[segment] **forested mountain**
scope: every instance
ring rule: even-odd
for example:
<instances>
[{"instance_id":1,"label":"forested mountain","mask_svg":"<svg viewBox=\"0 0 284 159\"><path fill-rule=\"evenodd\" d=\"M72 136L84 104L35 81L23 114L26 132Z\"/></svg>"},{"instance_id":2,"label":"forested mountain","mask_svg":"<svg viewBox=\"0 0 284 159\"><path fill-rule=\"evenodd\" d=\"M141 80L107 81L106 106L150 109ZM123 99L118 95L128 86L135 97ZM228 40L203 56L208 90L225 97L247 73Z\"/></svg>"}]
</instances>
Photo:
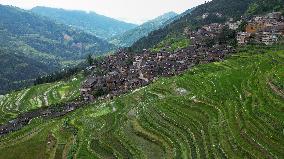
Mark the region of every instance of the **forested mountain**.
<instances>
[{"instance_id":1,"label":"forested mountain","mask_svg":"<svg viewBox=\"0 0 284 159\"><path fill-rule=\"evenodd\" d=\"M69 10L60 9L44 7L36 7L31 10L31 11L38 14L54 19L57 21L67 25L70 25L83 30L86 31L93 33L97 36L101 38L107 39L125 32L136 27L137 25L129 23L124 22L98 14L94 12L92 12L88 13L83 11Z\"/></svg>"},{"instance_id":2,"label":"forested mountain","mask_svg":"<svg viewBox=\"0 0 284 159\"><path fill-rule=\"evenodd\" d=\"M162 15L139 26L126 32L121 35L116 36L111 39L111 42L119 46L124 46L122 47L130 46L135 42L141 38L148 35L149 33L162 27L172 22L174 19L178 14L173 12L169 12Z\"/></svg>"},{"instance_id":3,"label":"forested mountain","mask_svg":"<svg viewBox=\"0 0 284 159\"><path fill-rule=\"evenodd\" d=\"M272 11L279 11L283 13L284 13L284 0L255 0L249 7L248 11L247 12L248 15L252 15L266 13Z\"/></svg>"},{"instance_id":4,"label":"forested mountain","mask_svg":"<svg viewBox=\"0 0 284 159\"><path fill-rule=\"evenodd\" d=\"M0 62L1 71L0 69L0 94L4 93L8 90L11 90L31 83L31 80L40 75L48 73L57 70L71 60L74 64L76 60L80 60L86 57L87 54L95 54L99 55L109 51L114 46L94 36L64 25L58 24L53 21L30 12L14 7L0 5Z\"/></svg>"},{"instance_id":5,"label":"forested mountain","mask_svg":"<svg viewBox=\"0 0 284 159\"><path fill-rule=\"evenodd\" d=\"M255 0L213 0L197 7L189 13L185 13L182 17L169 24L163 28L156 30L152 32L146 37L142 38L133 44L131 49L136 50L141 50L145 48L150 48L159 43L170 34L181 33L185 27L197 28L203 25L215 22L223 22L230 17L235 18L239 18L246 13L249 7ZM208 17L204 19L201 16L208 13Z\"/></svg>"}]
</instances>

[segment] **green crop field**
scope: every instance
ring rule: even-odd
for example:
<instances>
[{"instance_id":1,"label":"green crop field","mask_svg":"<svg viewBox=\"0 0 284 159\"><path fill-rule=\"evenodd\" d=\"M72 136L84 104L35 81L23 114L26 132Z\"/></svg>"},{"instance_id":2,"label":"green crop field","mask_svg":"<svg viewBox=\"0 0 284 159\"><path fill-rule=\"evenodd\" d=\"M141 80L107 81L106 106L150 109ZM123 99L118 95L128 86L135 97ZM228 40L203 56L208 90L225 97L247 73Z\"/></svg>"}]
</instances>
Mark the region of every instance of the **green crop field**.
<instances>
[{"instance_id":1,"label":"green crop field","mask_svg":"<svg viewBox=\"0 0 284 159\"><path fill-rule=\"evenodd\" d=\"M79 88L83 79L83 75L78 75L66 82L62 81L54 83L39 85L31 87L27 89L21 91L13 92L2 97L0 97L0 124L8 121L12 118L14 118L20 113L26 112L40 107L49 106L49 105L71 100L79 96L80 92L79 93Z\"/></svg>"},{"instance_id":2,"label":"green crop field","mask_svg":"<svg viewBox=\"0 0 284 159\"><path fill-rule=\"evenodd\" d=\"M36 119L21 130L0 138L0 159L22 159L69 158L87 159L98 158L156 158L200 158L284 158L284 49L276 47L265 48L249 47L243 49L223 62L212 63L198 66L179 76L168 78L161 78L152 84L112 100L99 101L86 107L77 110L63 117L51 120ZM29 108L38 107L33 97L29 99L26 90L18 94L10 97L30 104ZM50 102L60 100L56 96L61 92L44 85L36 88L48 93ZM17 100L13 100L11 107L1 104L2 112L7 113L9 107L12 112L24 111L27 107L17 108ZM43 103L43 95L39 95L39 100ZM1 119L6 118L1 113ZM61 91L66 92L61 86Z\"/></svg>"}]
</instances>

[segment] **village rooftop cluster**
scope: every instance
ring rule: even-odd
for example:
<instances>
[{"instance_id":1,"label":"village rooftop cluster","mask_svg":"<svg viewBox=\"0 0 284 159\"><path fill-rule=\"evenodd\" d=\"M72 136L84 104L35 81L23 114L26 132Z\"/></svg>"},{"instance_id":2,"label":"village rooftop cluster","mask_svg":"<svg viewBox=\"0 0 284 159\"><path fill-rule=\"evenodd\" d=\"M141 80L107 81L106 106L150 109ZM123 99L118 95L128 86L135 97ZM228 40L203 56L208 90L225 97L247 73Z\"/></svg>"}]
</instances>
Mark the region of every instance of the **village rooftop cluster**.
<instances>
[{"instance_id":1,"label":"village rooftop cluster","mask_svg":"<svg viewBox=\"0 0 284 159\"><path fill-rule=\"evenodd\" d=\"M119 50L116 54L107 56L100 60L95 60L93 65L86 69L93 73L81 84L80 92L85 101L67 103L58 108L56 107L45 108L23 114L17 118L4 125L0 125L0 136L4 135L17 130L28 124L32 119L40 117L46 117L50 118L64 115L96 99L103 98L111 98L149 84L159 77L167 77L177 75L198 64L201 64L223 60L227 56L235 52L235 48L227 44L220 44L216 43L212 46L208 46L208 40L214 40L222 31L226 27L232 30L238 30L244 20L234 22L233 19L229 19L229 21L224 24L214 23L206 25L195 31L185 27L184 34L190 39L191 43L187 48L181 49L174 52L169 52L165 49L158 52L152 52L145 49L139 53L128 52L124 50ZM247 22L245 28L245 32L238 32L236 37L239 45L243 45L250 42L257 43L262 43L268 45L275 43L284 36L284 19L280 12L275 12L262 16L256 16ZM201 18L205 18L209 15L205 14ZM218 16L223 16L220 14L215 14Z\"/></svg>"},{"instance_id":2,"label":"village rooftop cluster","mask_svg":"<svg viewBox=\"0 0 284 159\"><path fill-rule=\"evenodd\" d=\"M116 54L107 56L100 60L96 61L94 65L87 69L93 72L83 83L80 91L85 101L92 101L98 98L108 98L122 94L134 89L147 85L153 81L158 77L163 76L173 76L179 74L197 64L202 63L206 63L223 60L226 56L235 51L233 47L229 45L214 44L212 47L207 44L206 39L213 39L217 37L225 27L227 27L232 30L237 30L244 20L234 22L231 17L225 24L213 23L202 27L196 31L193 31L188 28L184 29L184 34L190 39L191 43L189 47L173 52L168 52L164 50L157 52L151 52L145 49L140 53L133 53L120 50ZM283 18L279 12L274 12L263 16L257 16L248 21L247 25L245 27L246 32L241 32L237 33L237 43L242 45L252 41L269 45L278 41L278 39L284 35L284 27ZM206 19L206 14L201 17ZM223 16L220 14L215 14L218 16Z\"/></svg>"},{"instance_id":3,"label":"village rooftop cluster","mask_svg":"<svg viewBox=\"0 0 284 159\"><path fill-rule=\"evenodd\" d=\"M206 63L223 60L226 56L235 51L232 46L224 45L215 45L209 48L203 40L203 34L199 34L189 47L173 52L168 52L164 50L157 52L151 52L145 49L142 53L131 53L122 50L113 55L110 55L101 60L97 61L94 65L88 68L94 73L85 80L80 90L82 95L86 101L92 101L98 98L108 98L119 95L143 86L147 85L156 79L156 78L161 76L166 77L173 76L181 73L198 64ZM219 33L214 32L214 36Z\"/></svg>"},{"instance_id":4,"label":"village rooftop cluster","mask_svg":"<svg viewBox=\"0 0 284 159\"><path fill-rule=\"evenodd\" d=\"M238 32L237 37L238 44L243 45L249 43L261 43L266 45L270 45L276 43L281 38L284 36L284 19L281 13L282 12L274 12L268 14L264 16L256 16L249 20L248 23L245 28L245 32Z\"/></svg>"}]
</instances>

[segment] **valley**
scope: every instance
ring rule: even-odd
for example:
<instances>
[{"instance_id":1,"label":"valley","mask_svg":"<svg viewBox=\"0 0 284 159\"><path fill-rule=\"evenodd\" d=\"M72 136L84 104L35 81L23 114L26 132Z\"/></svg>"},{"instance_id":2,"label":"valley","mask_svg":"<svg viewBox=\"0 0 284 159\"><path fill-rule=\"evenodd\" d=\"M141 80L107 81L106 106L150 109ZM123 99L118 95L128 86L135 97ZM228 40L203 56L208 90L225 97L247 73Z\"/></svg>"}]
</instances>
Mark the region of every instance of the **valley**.
<instances>
[{"instance_id":1,"label":"valley","mask_svg":"<svg viewBox=\"0 0 284 159\"><path fill-rule=\"evenodd\" d=\"M185 9L186 2L151 1L123 2L119 0L107 2L102 1L74 2L66 1L65 5L49 1L37 3L32 2L28 3L0 2L0 159L133 159L163 159L248 158L257 159L272 158L279 159L284 158L284 12L284 0L213 0L193 5L194 1ZM122 21L116 19L125 19L129 21L140 21L141 25Z\"/></svg>"},{"instance_id":2,"label":"valley","mask_svg":"<svg viewBox=\"0 0 284 159\"><path fill-rule=\"evenodd\" d=\"M124 33L129 30L133 29L138 26L135 24L128 23L124 22L98 14L94 12L87 13L87 12L75 10L67 10L54 8L42 7L35 7L30 10L34 13L36 13L43 16L48 17L66 25L72 26L79 29L86 31L95 35L100 38L106 40Z\"/></svg>"},{"instance_id":3,"label":"valley","mask_svg":"<svg viewBox=\"0 0 284 159\"><path fill-rule=\"evenodd\" d=\"M0 33L1 37L0 50L1 54L0 65L3 68L0 72L0 94L4 94L12 90L23 88L32 85L34 81L37 77L46 75L65 68L75 66L84 60L88 54L101 55L114 49L114 46L105 41L98 38L90 34L72 28L64 25L58 24L53 21L31 13L27 11L14 7L0 5ZM73 61L71 65L69 61Z\"/></svg>"}]
</instances>

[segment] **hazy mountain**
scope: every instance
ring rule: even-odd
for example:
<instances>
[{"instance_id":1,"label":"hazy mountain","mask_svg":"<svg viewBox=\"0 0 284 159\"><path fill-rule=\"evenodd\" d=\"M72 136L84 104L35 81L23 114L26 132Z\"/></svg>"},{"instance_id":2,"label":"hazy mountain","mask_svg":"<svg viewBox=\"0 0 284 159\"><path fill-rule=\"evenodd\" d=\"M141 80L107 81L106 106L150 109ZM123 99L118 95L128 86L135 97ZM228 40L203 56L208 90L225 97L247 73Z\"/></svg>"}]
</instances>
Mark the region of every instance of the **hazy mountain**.
<instances>
[{"instance_id":1,"label":"hazy mountain","mask_svg":"<svg viewBox=\"0 0 284 159\"><path fill-rule=\"evenodd\" d=\"M31 80L42 74L49 73L63 67L67 62L73 64L76 60L80 60L85 58L87 54L95 54L99 55L109 51L114 46L94 36L61 24L57 24L53 21L30 12L14 7L0 5L0 64L1 69L0 72L0 93L2 93L9 89L13 89L25 85L30 84Z\"/></svg>"},{"instance_id":2,"label":"hazy mountain","mask_svg":"<svg viewBox=\"0 0 284 159\"><path fill-rule=\"evenodd\" d=\"M136 27L138 25L128 23L111 18L92 12L88 13L84 11L72 10L68 10L52 8L44 7L36 7L30 10L33 12L54 19L64 24L73 26L80 29L93 33L98 37L106 39L123 33L131 29Z\"/></svg>"},{"instance_id":3,"label":"hazy mountain","mask_svg":"<svg viewBox=\"0 0 284 159\"><path fill-rule=\"evenodd\" d=\"M150 32L158 29L172 22L172 21L178 14L173 12L169 12L145 23L137 27L126 32L111 39L111 42L116 45L125 47L126 46L130 46L135 42L141 38L148 35Z\"/></svg>"}]
</instances>

